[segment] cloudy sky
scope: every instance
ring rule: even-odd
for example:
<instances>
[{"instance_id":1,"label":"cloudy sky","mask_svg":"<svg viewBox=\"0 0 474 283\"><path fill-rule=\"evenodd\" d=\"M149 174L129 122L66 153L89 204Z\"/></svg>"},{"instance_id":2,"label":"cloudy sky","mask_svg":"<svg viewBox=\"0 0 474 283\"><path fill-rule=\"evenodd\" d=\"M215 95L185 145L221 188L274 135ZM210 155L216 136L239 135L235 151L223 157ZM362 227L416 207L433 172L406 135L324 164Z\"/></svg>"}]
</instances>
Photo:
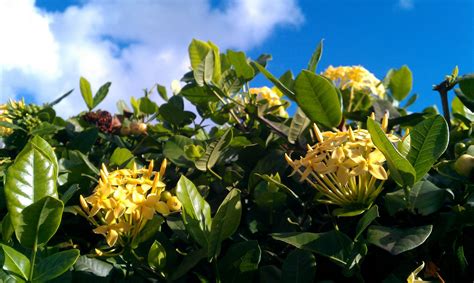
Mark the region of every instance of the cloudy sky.
<instances>
[{"instance_id":1,"label":"cloudy sky","mask_svg":"<svg viewBox=\"0 0 474 283\"><path fill-rule=\"evenodd\" d=\"M56 109L65 116L86 109L78 90L79 77L84 75L91 83L94 90L107 81L112 81L110 94L100 107L114 111L117 98L128 100L131 95L140 96L142 89L150 87L157 82L167 86L189 69L187 47L192 38L210 40L218 44L222 50L229 48L244 50L253 58L262 53L272 53L275 58L269 68L278 75L290 68L297 72L304 67L318 41L325 37L326 48L322 66L363 64L381 78L389 68L408 64L415 73L415 86L427 93L423 98L429 100L431 84L436 83L458 63L461 73L474 72L473 49L473 7L471 0L343 0L339 1L317 0L138 0L0 0L0 103L11 97L25 96L29 100L41 103L50 101L70 89L75 88L73 95L59 105ZM265 83L262 78L256 83Z\"/></svg>"}]
</instances>

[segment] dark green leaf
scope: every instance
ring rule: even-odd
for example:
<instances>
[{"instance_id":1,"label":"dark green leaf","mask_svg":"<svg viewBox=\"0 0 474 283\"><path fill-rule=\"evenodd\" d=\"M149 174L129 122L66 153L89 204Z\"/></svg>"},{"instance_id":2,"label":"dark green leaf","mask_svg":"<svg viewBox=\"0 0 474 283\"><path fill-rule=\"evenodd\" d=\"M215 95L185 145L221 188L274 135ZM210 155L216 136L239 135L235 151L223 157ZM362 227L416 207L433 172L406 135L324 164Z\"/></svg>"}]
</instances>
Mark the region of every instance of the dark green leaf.
<instances>
[{"instance_id":1,"label":"dark green leaf","mask_svg":"<svg viewBox=\"0 0 474 283\"><path fill-rule=\"evenodd\" d=\"M367 123L367 127L370 134L373 142L376 147L383 153L387 161L389 168L391 176L398 185L402 186L410 186L414 184L416 176L416 171L407 159L402 155L398 151L390 141L377 122L370 118L368 118Z\"/></svg>"},{"instance_id":2,"label":"dark green leaf","mask_svg":"<svg viewBox=\"0 0 474 283\"><path fill-rule=\"evenodd\" d=\"M282 270L282 275L281 282L288 283L313 282L316 270L316 260L313 254L309 251L296 249L289 254L283 263Z\"/></svg>"},{"instance_id":3,"label":"dark green leaf","mask_svg":"<svg viewBox=\"0 0 474 283\"><path fill-rule=\"evenodd\" d=\"M70 90L56 99L46 105L53 106L59 103L65 98L71 94L75 90L73 89Z\"/></svg>"},{"instance_id":4,"label":"dark green leaf","mask_svg":"<svg viewBox=\"0 0 474 283\"><path fill-rule=\"evenodd\" d=\"M61 201L65 204L69 201L76 192L80 190L80 186L77 184L73 184L63 193L61 197Z\"/></svg>"},{"instance_id":5,"label":"dark green leaf","mask_svg":"<svg viewBox=\"0 0 474 283\"><path fill-rule=\"evenodd\" d=\"M308 64L307 70L312 72L316 72L317 66L322 56L323 50L323 41L325 40L321 40L316 49L313 53L311 58Z\"/></svg>"},{"instance_id":6,"label":"dark green leaf","mask_svg":"<svg viewBox=\"0 0 474 283\"><path fill-rule=\"evenodd\" d=\"M91 108L94 108L100 104L105 98L107 95L109 91L110 85L111 87L111 82L107 82L99 88L93 99L93 107Z\"/></svg>"},{"instance_id":7,"label":"dark green leaf","mask_svg":"<svg viewBox=\"0 0 474 283\"><path fill-rule=\"evenodd\" d=\"M415 103L418 97L418 95L417 94L413 94L405 104L403 107L403 108L407 108L413 104L414 103Z\"/></svg>"},{"instance_id":8,"label":"dark green leaf","mask_svg":"<svg viewBox=\"0 0 474 283\"><path fill-rule=\"evenodd\" d=\"M141 230L139 234L133 239L132 244L132 248L136 248L140 244L152 238L153 237L160 231L161 225L164 221L163 217L158 215L154 215L154 216L151 220L147 221L145 225Z\"/></svg>"},{"instance_id":9,"label":"dark green leaf","mask_svg":"<svg viewBox=\"0 0 474 283\"><path fill-rule=\"evenodd\" d=\"M19 225L15 229L16 234L19 241L24 247L32 248L36 245L42 245L48 242L51 237L55 234L60 224L64 207L63 202L53 197L47 196L24 208L21 213Z\"/></svg>"},{"instance_id":10,"label":"dark green leaf","mask_svg":"<svg viewBox=\"0 0 474 283\"><path fill-rule=\"evenodd\" d=\"M22 212L25 208L47 196L57 198L58 196L56 185L57 185L58 168L56 157L54 151L48 143L39 137L34 137L17 156L13 165L9 167L6 177L5 188L5 194L7 201L7 205L11 220L18 239L20 239L23 229L24 222Z\"/></svg>"},{"instance_id":11,"label":"dark green leaf","mask_svg":"<svg viewBox=\"0 0 474 283\"><path fill-rule=\"evenodd\" d=\"M237 76L241 77L247 80L253 78L254 74L254 70L253 69L250 65L247 60L247 58L244 52L236 52L228 49L227 53L227 57L232 65L233 65L236 72Z\"/></svg>"},{"instance_id":12,"label":"dark green leaf","mask_svg":"<svg viewBox=\"0 0 474 283\"><path fill-rule=\"evenodd\" d=\"M426 119L422 122L416 125L410 133L410 149L406 157L408 161L412 164L416 172L416 181L420 180L431 168L438 158L443 154L447 147L449 136L449 132L447 124L443 117L439 115Z\"/></svg>"},{"instance_id":13,"label":"dark green leaf","mask_svg":"<svg viewBox=\"0 0 474 283\"><path fill-rule=\"evenodd\" d=\"M2 238L3 242L8 243L11 241L11 238L14 232L14 229L11 222L9 213L8 213L3 217L2 224Z\"/></svg>"},{"instance_id":14,"label":"dark green leaf","mask_svg":"<svg viewBox=\"0 0 474 283\"><path fill-rule=\"evenodd\" d=\"M34 268L34 275L33 282L46 282L59 276L69 270L76 262L80 255L79 250L75 249L70 250L62 251L42 259L38 261Z\"/></svg>"},{"instance_id":15,"label":"dark green leaf","mask_svg":"<svg viewBox=\"0 0 474 283\"><path fill-rule=\"evenodd\" d=\"M184 136L176 135L169 139L165 144L163 149L163 153L167 159L171 160L175 164L182 167L189 167L193 166L193 162L186 157L185 151L185 146L192 144L193 142L191 139Z\"/></svg>"},{"instance_id":16,"label":"dark green leaf","mask_svg":"<svg viewBox=\"0 0 474 283\"><path fill-rule=\"evenodd\" d=\"M232 140L232 130L230 127L218 140L211 143L206 147L206 151L204 155L198 160L195 163L196 168L202 171L206 171L211 169L217 162L223 151Z\"/></svg>"},{"instance_id":17,"label":"dark green leaf","mask_svg":"<svg viewBox=\"0 0 474 283\"><path fill-rule=\"evenodd\" d=\"M209 233L211 229L212 222L209 204L206 202L192 182L184 176L181 176L178 182L176 190L176 195L182 204L182 218L187 230L197 243L201 245L202 247L207 249L209 244Z\"/></svg>"},{"instance_id":18,"label":"dark green leaf","mask_svg":"<svg viewBox=\"0 0 474 283\"><path fill-rule=\"evenodd\" d=\"M166 251L162 244L161 243L155 240L151 247L148 254L147 261L150 267L154 269L161 270L165 267L166 263Z\"/></svg>"},{"instance_id":19,"label":"dark green leaf","mask_svg":"<svg viewBox=\"0 0 474 283\"><path fill-rule=\"evenodd\" d=\"M256 62L252 62L251 64L255 67L268 79L285 95L289 98L293 100L295 99L295 94L290 90L275 77L267 70L260 64Z\"/></svg>"},{"instance_id":20,"label":"dark green leaf","mask_svg":"<svg viewBox=\"0 0 474 283\"><path fill-rule=\"evenodd\" d=\"M356 228L356 234L355 239L359 239L358 238L373 221L378 217L379 217L378 207L379 206L375 205L370 209L369 209L359 221Z\"/></svg>"},{"instance_id":21,"label":"dark green leaf","mask_svg":"<svg viewBox=\"0 0 474 283\"><path fill-rule=\"evenodd\" d=\"M293 144L297 141L300 136L310 123L310 121L301 108L298 107L295 113L291 122L288 137L288 141Z\"/></svg>"},{"instance_id":22,"label":"dark green leaf","mask_svg":"<svg viewBox=\"0 0 474 283\"><path fill-rule=\"evenodd\" d=\"M217 212L213 218L210 233L209 241L208 258L215 258L219 255L222 241L234 234L238 227L239 226L242 212L242 209L240 197L240 191L237 189L232 189L228 194L219 207Z\"/></svg>"},{"instance_id":23,"label":"dark green leaf","mask_svg":"<svg viewBox=\"0 0 474 283\"><path fill-rule=\"evenodd\" d=\"M89 110L93 109L94 105L91 87L90 84L85 78L81 77L80 80L80 90L83 98Z\"/></svg>"},{"instance_id":24,"label":"dark green leaf","mask_svg":"<svg viewBox=\"0 0 474 283\"><path fill-rule=\"evenodd\" d=\"M458 78L458 83L461 90L464 95L472 100L474 100L474 74L471 73Z\"/></svg>"},{"instance_id":25,"label":"dark green leaf","mask_svg":"<svg viewBox=\"0 0 474 283\"><path fill-rule=\"evenodd\" d=\"M24 281L28 278L30 271L31 266L29 260L26 256L12 248L4 244L0 244L2 250L0 256L0 264L2 265L2 269L6 271L11 275L17 276L20 281Z\"/></svg>"},{"instance_id":26,"label":"dark green leaf","mask_svg":"<svg viewBox=\"0 0 474 283\"><path fill-rule=\"evenodd\" d=\"M413 79L411 70L405 65L398 69L390 69L388 76L388 87L390 90L393 97L399 101L403 100L410 92L412 88L412 81Z\"/></svg>"},{"instance_id":27,"label":"dark green leaf","mask_svg":"<svg viewBox=\"0 0 474 283\"><path fill-rule=\"evenodd\" d=\"M217 97L216 96L211 94L211 92L206 92L207 88L200 87L195 84L188 84L182 88L179 94L181 95L194 104L197 105L207 104L209 102L214 102L218 101Z\"/></svg>"},{"instance_id":28,"label":"dark green leaf","mask_svg":"<svg viewBox=\"0 0 474 283\"><path fill-rule=\"evenodd\" d=\"M228 249L225 255L218 263L218 267L221 278L224 283L252 282L253 273L258 269L258 265L261 259L261 250L257 241L247 241L234 244Z\"/></svg>"},{"instance_id":29,"label":"dark green leaf","mask_svg":"<svg viewBox=\"0 0 474 283\"><path fill-rule=\"evenodd\" d=\"M91 258L85 255L83 255L78 258L74 266L74 270L77 271L87 272L99 277L106 277L110 274L113 269L113 265L106 262L98 259L96 258Z\"/></svg>"},{"instance_id":30,"label":"dark green leaf","mask_svg":"<svg viewBox=\"0 0 474 283\"><path fill-rule=\"evenodd\" d=\"M152 101L147 97L142 97L141 99L140 97L140 102L139 104L140 110L142 113L149 114L154 114L158 111L158 107L156 103Z\"/></svg>"},{"instance_id":31,"label":"dark green leaf","mask_svg":"<svg viewBox=\"0 0 474 283\"><path fill-rule=\"evenodd\" d=\"M203 259L207 256L207 249L205 248L201 248L203 249L193 251L193 252L185 256L182 262L181 263L174 271L171 275L171 280L175 280L183 276L188 272L195 266Z\"/></svg>"},{"instance_id":32,"label":"dark green leaf","mask_svg":"<svg viewBox=\"0 0 474 283\"><path fill-rule=\"evenodd\" d=\"M367 235L367 241L389 252L394 255L397 255L406 251L414 249L424 243L431 233L433 226L429 225L411 228L404 228L406 229L399 228L379 226L374 225L369 227Z\"/></svg>"},{"instance_id":33,"label":"dark green leaf","mask_svg":"<svg viewBox=\"0 0 474 283\"><path fill-rule=\"evenodd\" d=\"M168 101L169 99L167 93L166 87L163 86L159 84L157 84L156 87L157 87L157 91L160 96L163 100Z\"/></svg>"},{"instance_id":34,"label":"dark green leaf","mask_svg":"<svg viewBox=\"0 0 474 283\"><path fill-rule=\"evenodd\" d=\"M467 107L470 111L474 111L474 98L470 98L465 95L460 89L456 89L454 90L457 97L462 103L465 107Z\"/></svg>"},{"instance_id":35,"label":"dark green leaf","mask_svg":"<svg viewBox=\"0 0 474 283\"><path fill-rule=\"evenodd\" d=\"M337 127L341 121L342 117L341 103L340 98L336 89L327 79L319 75L313 73L309 71L303 70L297 77L295 82L294 89L296 93L296 100L299 106L310 120L314 122L320 123L328 127Z\"/></svg>"}]
</instances>

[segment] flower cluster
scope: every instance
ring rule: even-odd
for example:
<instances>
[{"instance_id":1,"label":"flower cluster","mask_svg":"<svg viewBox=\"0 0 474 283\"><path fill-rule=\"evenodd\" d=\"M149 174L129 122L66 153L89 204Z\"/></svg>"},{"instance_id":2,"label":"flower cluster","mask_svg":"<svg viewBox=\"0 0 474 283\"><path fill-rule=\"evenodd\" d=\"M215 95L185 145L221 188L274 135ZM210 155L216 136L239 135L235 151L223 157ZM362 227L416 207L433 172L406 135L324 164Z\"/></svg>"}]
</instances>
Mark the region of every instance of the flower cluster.
<instances>
[{"instance_id":1,"label":"flower cluster","mask_svg":"<svg viewBox=\"0 0 474 283\"><path fill-rule=\"evenodd\" d=\"M12 123L12 120L8 117L7 116L7 105L5 104L1 105L0 106L0 120L1 122L5 122ZM10 135L13 133L13 129L6 127L0 126L0 137L5 137Z\"/></svg>"},{"instance_id":2,"label":"flower cluster","mask_svg":"<svg viewBox=\"0 0 474 283\"><path fill-rule=\"evenodd\" d=\"M95 112L87 112L87 113L83 115L83 119L88 122L92 124L95 124L100 131L106 133L112 133L120 129L121 128L121 124L120 120L116 117L111 115L109 112L99 110Z\"/></svg>"},{"instance_id":3,"label":"flower cluster","mask_svg":"<svg viewBox=\"0 0 474 283\"><path fill-rule=\"evenodd\" d=\"M24 129L25 130L29 131L35 128L42 123L39 114L43 109L43 107L38 105L32 104L25 104L24 99L17 101L11 100L6 104L0 106L0 121L3 121L11 123ZM0 136L8 136L13 133L13 129L4 127L0 127Z\"/></svg>"},{"instance_id":4,"label":"flower cluster","mask_svg":"<svg viewBox=\"0 0 474 283\"><path fill-rule=\"evenodd\" d=\"M258 102L259 101L266 100L270 108L271 107L277 107L273 112L277 115L281 117L288 117L288 114L285 109L284 104L284 103L280 98L276 91L267 87L263 87L259 88L251 88L249 89L249 93L256 96Z\"/></svg>"},{"instance_id":5,"label":"flower cluster","mask_svg":"<svg viewBox=\"0 0 474 283\"><path fill-rule=\"evenodd\" d=\"M330 204L334 204L343 207L369 207L382 189L383 185L389 174L383 166L385 161L384 155L375 147L367 130L362 129L332 132L332 131L321 132L315 124L314 131L318 141L315 145L309 146L306 155L298 160L293 160L286 154L286 159L295 172L301 175L301 181L306 181L326 197L320 201ZM388 120L387 114L382 121L382 128L386 131ZM395 135L386 134L393 143L399 140Z\"/></svg>"},{"instance_id":6,"label":"flower cluster","mask_svg":"<svg viewBox=\"0 0 474 283\"><path fill-rule=\"evenodd\" d=\"M123 247L137 236L148 220L152 219L156 212L167 215L171 212L181 210L181 203L177 198L165 190L165 183L162 182L162 177L166 168L166 160L164 160L158 173L153 171L153 161L151 161L148 167L137 169L134 162L132 169L121 169L109 173L104 165L102 165L99 183L92 195L86 197L80 196L80 203L88 218L96 227L93 231L106 237L107 244L112 247L118 244Z\"/></svg>"},{"instance_id":7,"label":"flower cluster","mask_svg":"<svg viewBox=\"0 0 474 283\"><path fill-rule=\"evenodd\" d=\"M336 67L330 66L321 74L330 79L335 83L337 87L341 88L342 90L346 89L350 89L350 91L362 92L367 94L371 94L379 96L380 98L384 98L385 94L385 88L381 82L370 72L362 66L344 66Z\"/></svg>"}]
</instances>

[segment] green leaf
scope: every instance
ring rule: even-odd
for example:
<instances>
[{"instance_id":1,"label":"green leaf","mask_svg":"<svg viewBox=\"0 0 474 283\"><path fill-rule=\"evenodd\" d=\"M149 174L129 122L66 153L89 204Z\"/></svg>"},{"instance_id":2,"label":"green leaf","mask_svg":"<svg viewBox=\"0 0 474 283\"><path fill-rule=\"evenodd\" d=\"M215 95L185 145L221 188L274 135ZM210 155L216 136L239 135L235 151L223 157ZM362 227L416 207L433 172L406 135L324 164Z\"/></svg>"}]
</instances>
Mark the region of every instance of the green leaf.
<instances>
[{"instance_id":1,"label":"green leaf","mask_svg":"<svg viewBox=\"0 0 474 283\"><path fill-rule=\"evenodd\" d=\"M202 171L212 170L211 169L217 162L223 151L231 141L233 136L231 127L220 137L220 139L211 143L206 147L206 151L204 155L198 160L195 163L196 168Z\"/></svg>"},{"instance_id":2,"label":"green leaf","mask_svg":"<svg viewBox=\"0 0 474 283\"><path fill-rule=\"evenodd\" d=\"M29 260L26 256L12 248L4 244L0 244L2 250L0 256L0 264L2 265L2 269L6 271L11 275L13 275L19 279L24 279L20 281L24 281L28 278L30 271L31 266Z\"/></svg>"},{"instance_id":3,"label":"green leaf","mask_svg":"<svg viewBox=\"0 0 474 283\"><path fill-rule=\"evenodd\" d=\"M295 99L295 94L290 90L274 76L260 64L256 62L251 62L251 64L255 67L283 93L285 95L289 98L293 100Z\"/></svg>"},{"instance_id":4,"label":"green leaf","mask_svg":"<svg viewBox=\"0 0 474 283\"><path fill-rule=\"evenodd\" d=\"M24 222L22 213L25 208L45 197L50 196L56 198L58 197L57 188L58 167L56 157L54 152L50 145L40 137L34 137L17 156L13 165L9 167L6 177L5 186L5 193L8 211L18 239L21 238Z\"/></svg>"},{"instance_id":5,"label":"green leaf","mask_svg":"<svg viewBox=\"0 0 474 283\"><path fill-rule=\"evenodd\" d=\"M80 251L77 249L72 249L59 252L38 261L34 268L34 275L33 282L46 282L55 278L59 276L69 270L76 262L80 255Z\"/></svg>"},{"instance_id":6,"label":"green leaf","mask_svg":"<svg viewBox=\"0 0 474 283\"><path fill-rule=\"evenodd\" d=\"M167 93L166 87L165 87L162 85L158 84L156 85L157 91L160 96L164 101L168 101L169 99Z\"/></svg>"},{"instance_id":7,"label":"green leaf","mask_svg":"<svg viewBox=\"0 0 474 283\"><path fill-rule=\"evenodd\" d=\"M416 176L416 172L411 164L394 146L387 137L383 131L378 123L369 117L367 121L367 128L371 136L372 140L374 144L384 155L387 161L391 176L398 185L403 186L410 186L414 184Z\"/></svg>"},{"instance_id":8,"label":"green leaf","mask_svg":"<svg viewBox=\"0 0 474 283\"><path fill-rule=\"evenodd\" d=\"M111 87L111 82L107 82L99 88L93 99L93 107L91 108L94 108L100 104L105 98L107 95L109 91L110 85Z\"/></svg>"},{"instance_id":9,"label":"green leaf","mask_svg":"<svg viewBox=\"0 0 474 283\"><path fill-rule=\"evenodd\" d=\"M398 228L379 226L374 225L369 227L367 235L367 241L385 250L394 255L400 254L406 251L411 250L423 244L432 232L433 226L431 225L409 228Z\"/></svg>"},{"instance_id":10,"label":"green leaf","mask_svg":"<svg viewBox=\"0 0 474 283\"><path fill-rule=\"evenodd\" d=\"M206 92L207 88L199 87L198 85L194 84L187 84L181 89L180 94L180 95L184 97L188 100L195 105L201 105L206 104L210 102L214 102L218 101L218 98L210 93Z\"/></svg>"},{"instance_id":11,"label":"green leaf","mask_svg":"<svg viewBox=\"0 0 474 283\"><path fill-rule=\"evenodd\" d=\"M156 235L160 230L162 224L165 221L163 217L158 215L154 215L152 219L146 222L145 226L141 229L139 234L132 240L132 248L137 248L139 244L140 244L147 241Z\"/></svg>"},{"instance_id":12,"label":"green leaf","mask_svg":"<svg viewBox=\"0 0 474 283\"><path fill-rule=\"evenodd\" d=\"M162 270L166 265L166 250L161 243L155 240L150 249L148 255L147 259L149 266L153 268L153 269Z\"/></svg>"},{"instance_id":13,"label":"green leaf","mask_svg":"<svg viewBox=\"0 0 474 283\"><path fill-rule=\"evenodd\" d=\"M310 123L310 121L303 111L300 107L298 107L295 113L291 122L288 137L288 141L293 144L297 141L300 136L308 126Z\"/></svg>"},{"instance_id":14,"label":"green leaf","mask_svg":"<svg viewBox=\"0 0 474 283\"><path fill-rule=\"evenodd\" d=\"M413 94L408 100L403 107L403 108L407 108L413 104L414 103L415 103L418 98L418 95L417 94Z\"/></svg>"},{"instance_id":15,"label":"green leaf","mask_svg":"<svg viewBox=\"0 0 474 283\"><path fill-rule=\"evenodd\" d=\"M245 82L243 79L238 77L235 70L231 69L227 69L227 70L223 72L221 79L219 84L220 84L222 90L225 94L230 95L236 93L241 89Z\"/></svg>"},{"instance_id":16,"label":"green leaf","mask_svg":"<svg viewBox=\"0 0 474 283\"><path fill-rule=\"evenodd\" d=\"M140 101L139 104L140 110L142 113L149 114L154 114L158 111L158 107L156 103L152 101L147 97L143 97L138 101Z\"/></svg>"},{"instance_id":17,"label":"green leaf","mask_svg":"<svg viewBox=\"0 0 474 283\"><path fill-rule=\"evenodd\" d=\"M472 100L474 100L474 75L473 73L462 76L458 79L458 83L461 90L464 95Z\"/></svg>"},{"instance_id":18,"label":"green leaf","mask_svg":"<svg viewBox=\"0 0 474 283\"><path fill-rule=\"evenodd\" d=\"M201 63L209 52L211 51L211 46L207 43L203 41L199 40L193 39L188 48L189 55L191 64L191 66L195 71Z\"/></svg>"},{"instance_id":19,"label":"green leaf","mask_svg":"<svg viewBox=\"0 0 474 283\"><path fill-rule=\"evenodd\" d=\"M369 209L359 221L357 224L356 231L355 240L359 238L359 237L372 222L378 217L379 217L378 207L379 206L375 205L373 207Z\"/></svg>"},{"instance_id":20,"label":"green leaf","mask_svg":"<svg viewBox=\"0 0 474 283\"><path fill-rule=\"evenodd\" d=\"M254 70L250 65L247 60L247 58L244 52L236 52L228 49L227 53L227 57L232 65L233 65L237 75L238 76L248 80L254 77Z\"/></svg>"},{"instance_id":21,"label":"green leaf","mask_svg":"<svg viewBox=\"0 0 474 283\"><path fill-rule=\"evenodd\" d=\"M112 154L110 158L109 165L112 166L117 166L123 168L131 168L132 165L135 158L131 151L126 148L116 148Z\"/></svg>"},{"instance_id":22,"label":"green leaf","mask_svg":"<svg viewBox=\"0 0 474 283\"><path fill-rule=\"evenodd\" d=\"M412 88L412 83L413 79L411 70L405 65L398 69L391 69L387 75L389 80L388 83L388 87L390 90L393 97L399 101L403 100L410 92Z\"/></svg>"},{"instance_id":23,"label":"green leaf","mask_svg":"<svg viewBox=\"0 0 474 283\"><path fill-rule=\"evenodd\" d=\"M209 52L205 57L203 61L198 65L197 69L194 69L194 77L197 84L202 87L202 86L207 85L212 81L214 69L214 56L213 52Z\"/></svg>"},{"instance_id":24,"label":"green leaf","mask_svg":"<svg viewBox=\"0 0 474 283\"><path fill-rule=\"evenodd\" d=\"M353 243L351 239L346 235L336 230L322 233L297 232L289 233L276 233L272 234L272 237L277 240L281 241L301 249L316 253L329 258L340 264L345 265L349 263L351 255L351 251Z\"/></svg>"},{"instance_id":25,"label":"green leaf","mask_svg":"<svg viewBox=\"0 0 474 283\"><path fill-rule=\"evenodd\" d=\"M80 90L83 98L89 110L89 111L94 108L94 104L93 99L91 87L89 82L85 78L81 77L80 80Z\"/></svg>"},{"instance_id":26,"label":"green leaf","mask_svg":"<svg viewBox=\"0 0 474 283\"><path fill-rule=\"evenodd\" d=\"M218 267L221 278L224 283L252 282L253 275L258 268L259 263L261 259L261 250L256 240L241 242L231 245L224 257L218 261Z\"/></svg>"},{"instance_id":27,"label":"green leaf","mask_svg":"<svg viewBox=\"0 0 474 283\"><path fill-rule=\"evenodd\" d=\"M183 276L187 273L196 265L203 259L206 257L207 253L207 249L203 248L202 249L196 250L192 252L185 256L183 260L180 264L173 272L170 277L171 277L171 280L175 280Z\"/></svg>"},{"instance_id":28,"label":"green leaf","mask_svg":"<svg viewBox=\"0 0 474 283\"><path fill-rule=\"evenodd\" d=\"M106 262L98 259L96 258L91 258L85 255L83 255L78 258L74 266L74 270L77 271L87 272L99 277L106 277L110 274L113 269L113 265Z\"/></svg>"},{"instance_id":29,"label":"green leaf","mask_svg":"<svg viewBox=\"0 0 474 283\"><path fill-rule=\"evenodd\" d=\"M294 89L296 93L296 100L299 106L311 121L320 123L328 127L335 127L339 125L342 119L341 101L335 86L325 78L304 69L297 77L295 82Z\"/></svg>"},{"instance_id":30,"label":"green leaf","mask_svg":"<svg viewBox=\"0 0 474 283\"><path fill-rule=\"evenodd\" d=\"M211 229L212 222L210 208L209 204L205 200L191 181L182 175L178 182L176 190L176 195L182 204L182 218L186 228L189 233L199 245L207 249L209 244L209 233Z\"/></svg>"},{"instance_id":31,"label":"green leaf","mask_svg":"<svg viewBox=\"0 0 474 283\"><path fill-rule=\"evenodd\" d=\"M282 275L281 282L285 283L308 282L308 283L313 282L316 270L316 260L313 254L309 251L296 249L289 254L283 263L282 270Z\"/></svg>"},{"instance_id":32,"label":"green leaf","mask_svg":"<svg viewBox=\"0 0 474 283\"><path fill-rule=\"evenodd\" d=\"M212 81L216 83L220 81L221 75L221 65L219 47L210 41L208 41L208 43L211 48L212 54L213 52L213 57L214 65L212 69L213 69Z\"/></svg>"},{"instance_id":33,"label":"green leaf","mask_svg":"<svg viewBox=\"0 0 474 283\"><path fill-rule=\"evenodd\" d=\"M308 64L307 70L312 72L316 72L317 66L322 56L323 50L323 40L324 42L323 38L318 45L316 49L313 53L311 58Z\"/></svg>"},{"instance_id":34,"label":"green leaf","mask_svg":"<svg viewBox=\"0 0 474 283\"><path fill-rule=\"evenodd\" d=\"M473 110L474 112L474 98L470 98L465 95L460 89L454 89L455 93L459 101L467 108L472 112ZM466 113L465 109L461 106L457 106L462 109L461 114L465 115ZM454 102L456 100L453 100L453 104ZM459 111L455 111L458 112L459 114Z\"/></svg>"},{"instance_id":35,"label":"green leaf","mask_svg":"<svg viewBox=\"0 0 474 283\"><path fill-rule=\"evenodd\" d=\"M11 238L14 232L14 229L12 225L9 213L6 213L2 221L2 233L2 238L3 242L7 243L11 241Z\"/></svg>"},{"instance_id":36,"label":"green leaf","mask_svg":"<svg viewBox=\"0 0 474 283\"><path fill-rule=\"evenodd\" d=\"M186 145L194 144L190 138L183 136L177 135L170 138L165 144L163 149L163 153L167 159L171 161L175 164L182 167L192 167L193 165L192 161L187 158L184 150Z\"/></svg>"},{"instance_id":37,"label":"green leaf","mask_svg":"<svg viewBox=\"0 0 474 283\"><path fill-rule=\"evenodd\" d=\"M422 122L416 125L410 133L410 149L406 157L408 161L412 164L416 172L416 177L415 181L419 180L431 169L433 165L444 152L446 149L448 144L449 134L448 125L442 116L436 114L436 116L426 119Z\"/></svg>"},{"instance_id":38,"label":"green leaf","mask_svg":"<svg viewBox=\"0 0 474 283\"><path fill-rule=\"evenodd\" d=\"M42 199L24 208L21 213L20 224L15 230L19 242L25 247L32 248L36 245L42 245L48 242L57 230L60 224L64 207L63 202L53 197L47 196Z\"/></svg>"},{"instance_id":39,"label":"green leaf","mask_svg":"<svg viewBox=\"0 0 474 283\"><path fill-rule=\"evenodd\" d=\"M217 258L220 252L221 246L222 241L234 234L238 227L239 226L242 212L242 207L240 197L240 191L237 189L232 189L228 194L219 207L217 212L213 218L210 232L209 241L208 258Z\"/></svg>"}]
</instances>

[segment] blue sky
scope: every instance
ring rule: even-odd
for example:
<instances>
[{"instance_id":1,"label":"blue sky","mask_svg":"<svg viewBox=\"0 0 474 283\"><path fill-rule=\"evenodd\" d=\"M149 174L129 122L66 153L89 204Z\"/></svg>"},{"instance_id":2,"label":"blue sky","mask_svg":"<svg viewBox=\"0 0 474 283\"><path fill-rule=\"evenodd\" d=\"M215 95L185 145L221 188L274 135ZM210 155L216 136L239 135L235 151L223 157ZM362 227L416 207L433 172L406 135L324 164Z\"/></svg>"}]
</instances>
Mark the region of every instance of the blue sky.
<instances>
[{"instance_id":1,"label":"blue sky","mask_svg":"<svg viewBox=\"0 0 474 283\"><path fill-rule=\"evenodd\" d=\"M10 58L0 59L0 91L7 94L0 97L25 95L37 102L49 101L73 87L77 91L60 108L66 115L76 113L83 105L77 87L79 77L84 76L89 79L95 89L108 80L112 81L111 95L104 102L103 108L114 110L117 98L127 99L131 95L139 96L142 89L158 82L167 85L186 71L189 65L186 54L187 46L193 37L216 42L223 49L231 48L245 50L252 59L263 53L269 53L274 56L268 67L277 76L290 69L296 74L304 68L319 40L324 38L324 55L317 71L321 71L329 65L362 65L382 79L389 68L408 65L414 74L414 92L420 95L418 103L410 109L418 112L426 106L439 103L438 95L431 90L433 84L438 83L458 64L461 74L474 72L474 0L234 0L230 1L208 0L148 0L126 1L102 0L15 0L19 7L7 6L0 10L0 19L11 14L11 21L18 20L17 28L23 31L21 37L7 38L11 53L17 51L19 46L36 46L19 51L16 57L8 52ZM254 85L271 84L259 75ZM35 42L23 41L35 36ZM8 12L2 17L1 10ZM26 22L31 25L22 28Z\"/></svg>"}]
</instances>

